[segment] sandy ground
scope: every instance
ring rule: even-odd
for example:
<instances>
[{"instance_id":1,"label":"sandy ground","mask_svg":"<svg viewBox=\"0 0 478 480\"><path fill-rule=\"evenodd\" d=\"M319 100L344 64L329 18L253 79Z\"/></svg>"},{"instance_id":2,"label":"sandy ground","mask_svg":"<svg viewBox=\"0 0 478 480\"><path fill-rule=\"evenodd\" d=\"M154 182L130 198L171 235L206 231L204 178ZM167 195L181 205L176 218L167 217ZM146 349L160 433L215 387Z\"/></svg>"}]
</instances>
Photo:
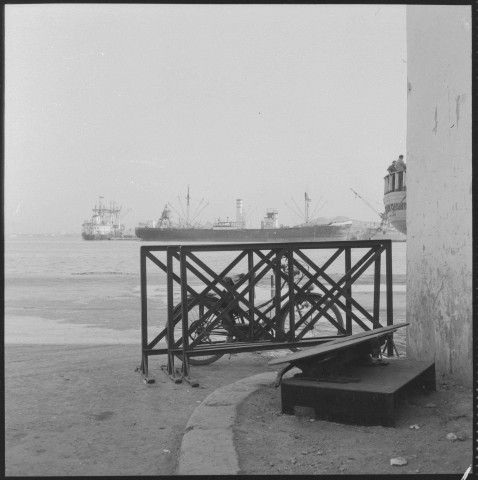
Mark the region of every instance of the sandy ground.
<instances>
[{"instance_id":1,"label":"sandy ground","mask_svg":"<svg viewBox=\"0 0 478 480\"><path fill-rule=\"evenodd\" d=\"M332 475L447 474L464 474L472 462L472 394L470 389L440 381L437 390L426 395L422 393L405 395L401 400L397 412L395 427L369 426L358 426L318 420L311 409L303 407L296 408L295 415L281 415L280 389L262 388L250 396L240 405L236 421L235 440L242 474L287 474ZM391 465L390 460L400 457L406 459L406 464L401 466ZM453 441L446 438L451 432L458 437Z\"/></svg>"},{"instance_id":2,"label":"sandy ground","mask_svg":"<svg viewBox=\"0 0 478 480\"><path fill-rule=\"evenodd\" d=\"M150 359L150 371L157 383L145 386L135 368L139 364L140 350L137 346L106 345L24 346L7 345L5 354L6 474L10 476L131 475L172 475L176 473L180 446L186 423L194 408L213 390L242 378L272 370L268 365L270 354L247 353L224 357L212 365L192 368L191 375L201 386L193 389L186 383L176 385L159 369L165 358L158 357ZM298 416L281 416L279 390L273 388L263 389L253 394L240 407L236 424L236 447L244 474L361 473L422 473L463 472L471 461L471 391L443 382L438 392L410 399L403 403L397 428L357 427L319 421L311 422L310 413L300 411ZM409 459L406 467L390 467L389 459L398 456ZM455 433L459 439L454 442L446 440L446 433ZM419 424L420 430L408 429L411 424ZM424 406L430 402L436 405L433 409Z\"/></svg>"},{"instance_id":3,"label":"sandy ground","mask_svg":"<svg viewBox=\"0 0 478 480\"><path fill-rule=\"evenodd\" d=\"M5 436L6 476L173 475L176 471L180 446L185 426L192 411L207 395L219 387L248 376L267 371L267 359L257 354L244 354L224 357L214 364L204 367L195 367L191 373L201 386L193 389L186 383L176 385L159 369L164 357L150 359L150 373L156 380L155 384L145 386L135 368L140 362L140 347L131 345L125 346L36 345L24 346L7 345L5 355L5 409L6 415Z\"/></svg>"}]
</instances>

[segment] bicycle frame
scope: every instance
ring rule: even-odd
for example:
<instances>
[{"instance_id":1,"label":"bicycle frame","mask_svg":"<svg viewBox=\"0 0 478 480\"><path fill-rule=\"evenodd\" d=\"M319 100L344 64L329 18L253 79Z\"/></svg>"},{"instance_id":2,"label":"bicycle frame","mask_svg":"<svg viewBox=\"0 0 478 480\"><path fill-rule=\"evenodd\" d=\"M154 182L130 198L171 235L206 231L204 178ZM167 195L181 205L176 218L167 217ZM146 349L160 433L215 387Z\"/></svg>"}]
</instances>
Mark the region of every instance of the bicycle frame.
<instances>
[{"instance_id":1,"label":"bicycle frame","mask_svg":"<svg viewBox=\"0 0 478 480\"><path fill-rule=\"evenodd\" d=\"M226 329L231 336L238 340L253 342L255 338L258 340L263 340L260 334L263 333L263 326L258 325L252 326L249 332L245 332L245 319L249 325L248 317L249 319L251 312L240 307L238 304L234 304L228 311L234 320L240 320L244 325L239 324L235 322L225 325L224 322L221 326ZM227 308L234 298L233 294L223 289L221 298L215 294L206 294L207 299L219 304L220 308ZM275 338L282 337L281 332L277 328L280 321L290 308L289 301L286 301L276 316L271 321L273 322L271 326L275 332ZM260 310L267 306L273 307L274 297L256 306L256 308ZM281 295L280 300L282 302L288 298L287 292ZM204 332L198 335L197 342L199 343L202 337L208 334ZM300 277L297 282L297 286L305 275L297 273ZM281 290L288 283L283 279L281 286ZM176 343L176 347L181 345L181 340ZM272 308L267 308L266 314L270 312ZM208 333L214 336L214 330ZM234 286L234 282L230 282L230 286ZM287 272L283 269L286 274Z\"/></svg>"}]
</instances>

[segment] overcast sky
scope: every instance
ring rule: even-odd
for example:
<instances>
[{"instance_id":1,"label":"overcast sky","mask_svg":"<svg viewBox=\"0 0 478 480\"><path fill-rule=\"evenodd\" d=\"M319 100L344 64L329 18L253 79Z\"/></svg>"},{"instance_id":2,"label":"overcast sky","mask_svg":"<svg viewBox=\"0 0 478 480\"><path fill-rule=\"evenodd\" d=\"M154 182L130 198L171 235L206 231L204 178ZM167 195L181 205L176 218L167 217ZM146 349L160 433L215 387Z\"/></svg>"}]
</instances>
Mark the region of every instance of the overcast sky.
<instances>
[{"instance_id":1,"label":"overcast sky","mask_svg":"<svg viewBox=\"0 0 478 480\"><path fill-rule=\"evenodd\" d=\"M166 201L179 208L179 195L183 202L189 185L193 204L209 202L199 219L203 222L235 217L235 200L242 197L248 226L258 227L266 208L278 208L280 224L293 225L302 220L291 210L303 205L304 193L308 188L312 212L317 205L325 204L317 215L326 217L345 216L360 220L379 221L378 215L350 191L351 187L382 212L383 177L390 162L406 152L406 38L405 5L147 5L48 4L42 5L7 5L5 13L5 219L6 233L79 233L99 196L122 205L127 229L141 221L158 218Z\"/></svg>"}]
</instances>

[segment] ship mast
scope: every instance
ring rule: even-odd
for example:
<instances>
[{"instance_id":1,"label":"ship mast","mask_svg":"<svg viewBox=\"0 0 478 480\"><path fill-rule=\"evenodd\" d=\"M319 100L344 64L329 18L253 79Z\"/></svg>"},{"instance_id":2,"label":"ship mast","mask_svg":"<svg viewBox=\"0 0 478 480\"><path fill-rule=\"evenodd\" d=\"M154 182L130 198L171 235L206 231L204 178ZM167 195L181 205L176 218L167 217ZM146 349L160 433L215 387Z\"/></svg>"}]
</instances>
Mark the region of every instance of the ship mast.
<instances>
[{"instance_id":1,"label":"ship mast","mask_svg":"<svg viewBox=\"0 0 478 480\"><path fill-rule=\"evenodd\" d=\"M189 214L190 202L189 185L188 186L188 191L186 199L187 200L186 217L186 227L188 228L190 227L189 222Z\"/></svg>"},{"instance_id":2,"label":"ship mast","mask_svg":"<svg viewBox=\"0 0 478 480\"><path fill-rule=\"evenodd\" d=\"M284 204L289 208L290 208L292 212L305 222L304 225L309 225L311 221L313 221L315 217L316 213L322 209L327 202L325 202L321 205L318 204L310 215L310 207L311 199L308 194L308 186L307 190L304 194L304 208L303 210L292 196L291 199L295 206L294 208L286 203ZM319 202L323 199L320 197ZM313 218L311 219L311 215Z\"/></svg>"},{"instance_id":3,"label":"ship mast","mask_svg":"<svg viewBox=\"0 0 478 480\"><path fill-rule=\"evenodd\" d=\"M311 201L310 197L308 195L308 188L307 190L304 195L305 195L305 222L307 226L309 223L309 205Z\"/></svg>"}]
</instances>

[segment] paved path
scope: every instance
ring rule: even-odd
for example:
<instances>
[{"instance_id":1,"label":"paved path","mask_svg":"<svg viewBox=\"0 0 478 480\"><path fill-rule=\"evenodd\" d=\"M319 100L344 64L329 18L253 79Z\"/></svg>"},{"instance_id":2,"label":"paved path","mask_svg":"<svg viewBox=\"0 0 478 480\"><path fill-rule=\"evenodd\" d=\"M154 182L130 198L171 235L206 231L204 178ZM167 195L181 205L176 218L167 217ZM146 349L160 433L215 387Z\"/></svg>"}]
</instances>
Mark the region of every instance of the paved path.
<instances>
[{"instance_id":1,"label":"paved path","mask_svg":"<svg viewBox=\"0 0 478 480\"><path fill-rule=\"evenodd\" d=\"M267 372L246 378L220 388L209 395L194 411L188 421L181 445L178 471L178 475L225 475L238 474L240 470L237 453L234 446L234 434L233 429L238 405L252 393L262 386L271 385L275 380L277 372Z\"/></svg>"}]
</instances>

